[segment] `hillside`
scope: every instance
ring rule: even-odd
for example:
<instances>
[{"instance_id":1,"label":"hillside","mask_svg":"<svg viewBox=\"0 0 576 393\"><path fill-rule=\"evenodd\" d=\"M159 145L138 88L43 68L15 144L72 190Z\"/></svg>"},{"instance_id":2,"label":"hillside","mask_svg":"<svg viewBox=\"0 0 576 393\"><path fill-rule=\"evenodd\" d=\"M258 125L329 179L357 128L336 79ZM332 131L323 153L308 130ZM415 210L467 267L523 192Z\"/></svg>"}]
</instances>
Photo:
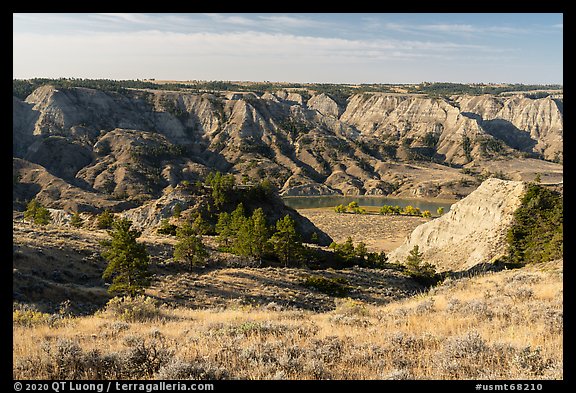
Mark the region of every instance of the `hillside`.
<instances>
[{"instance_id":1,"label":"hillside","mask_svg":"<svg viewBox=\"0 0 576 393\"><path fill-rule=\"evenodd\" d=\"M27 179L27 192L17 193L16 198L25 199L33 188L43 193L43 202L51 207L63 208L59 194L66 188L77 188L94 195L98 206L128 201L137 205L146 200L160 196L165 188L185 181L194 182L214 170L235 174L238 182L270 179L283 195L359 194L376 195L459 198L472 192L490 172L515 180L531 180L539 172L546 183L562 180L562 165L551 161L562 162L563 119L561 95L532 98L529 94L437 97L415 94L367 92L335 97L310 90L280 90L272 92L208 92L125 89L119 92L87 88L44 85L34 90L22 100L14 96L13 115L13 156L38 165L60 180L47 183L36 177ZM13 176L25 178L27 165L19 164ZM43 192L49 186L58 191Z\"/></svg>"},{"instance_id":2,"label":"hillside","mask_svg":"<svg viewBox=\"0 0 576 393\"><path fill-rule=\"evenodd\" d=\"M381 270L356 267L334 270L312 270L305 268L258 267L248 258L219 251L215 237L203 236L210 255L204 267L200 266L191 271L186 264L174 261L172 257L176 239L172 236L160 235L152 231L146 231L139 240L144 243L151 257L151 270L154 275L152 286L147 290L147 294L168 304L197 308L206 308L238 304L265 305L272 302L290 308L326 311L332 309L334 297L301 285L306 277L312 274L330 278L345 278L351 286L349 296L369 303L382 304L411 295L421 290L422 286L400 272L388 269ZM83 215L86 221L83 228L74 228L64 223L52 224L40 228L22 220L21 213L14 216L13 231L13 301L29 304L45 312L55 312L61 303L69 301L75 314L91 313L104 306L111 297L106 291L107 287L102 275L107 263L99 253L103 250L99 242L110 237L105 230L95 228L88 215Z\"/></svg>"},{"instance_id":3,"label":"hillside","mask_svg":"<svg viewBox=\"0 0 576 393\"><path fill-rule=\"evenodd\" d=\"M24 312L18 313L13 329L13 374L15 379L184 379L207 380L234 379L277 379L480 380L563 380L563 264L560 260L545 264L446 281L426 294L373 306L363 300L335 299L332 311L318 312L290 309L276 303L260 304L230 303L226 306L203 309L164 306L148 302L137 305L139 313L123 315L122 306L117 303L98 315L75 318L32 319ZM229 286L239 284L248 279L250 272L229 271L221 279ZM259 293L256 288L249 293Z\"/></svg>"}]
</instances>

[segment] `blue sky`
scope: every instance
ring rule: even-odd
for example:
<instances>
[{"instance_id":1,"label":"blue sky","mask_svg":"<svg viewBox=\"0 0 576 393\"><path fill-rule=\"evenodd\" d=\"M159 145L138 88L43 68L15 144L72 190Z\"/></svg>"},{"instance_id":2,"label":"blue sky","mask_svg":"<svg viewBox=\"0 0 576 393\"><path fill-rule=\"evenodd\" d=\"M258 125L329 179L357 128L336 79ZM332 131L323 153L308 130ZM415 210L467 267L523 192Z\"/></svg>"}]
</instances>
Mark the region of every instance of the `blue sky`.
<instances>
[{"instance_id":1,"label":"blue sky","mask_svg":"<svg viewBox=\"0 0 576 393\"><path fill-rule=\"evenodd\" d=\"M127 79L146 79L312 82L323 83L418 83L424 81L473 83L563 83L563 15L557 13L481 14L427 14L341 13L319 14L126 14L112 13L68 14L13 14L13 78L61 77Z\"/></svg>"}]
</instances>

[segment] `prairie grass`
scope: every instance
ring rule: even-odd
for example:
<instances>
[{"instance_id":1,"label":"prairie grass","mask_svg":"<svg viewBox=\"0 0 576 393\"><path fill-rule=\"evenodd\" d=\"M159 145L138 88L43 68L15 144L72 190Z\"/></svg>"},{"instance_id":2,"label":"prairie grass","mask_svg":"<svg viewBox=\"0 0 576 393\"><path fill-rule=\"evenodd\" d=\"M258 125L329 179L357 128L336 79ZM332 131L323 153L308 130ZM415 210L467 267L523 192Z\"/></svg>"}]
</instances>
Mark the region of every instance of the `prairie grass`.
<instances>
[{"instance_id":1,"label":"prairie grass","mask_svg":"<svg viewBox=\"0 0 576 393\"><path fill-rule=\"evenodd\" d=\"M42 318L32 323L14 324L13 375L15 379L265 379L563 379L562 261L544 270L532 267L449 280L426 293L376 307L356 299L336 299L334 311L320 313L306 310L286 309L272 303L266 306L241 305L208 309L173 308L156 304L157 310L150 310L152 302L144 300L146 313L137 318L118 318L118 312L126 316L125 309L112 306L92 316L62 319L58 324L42 323Z\"/></svg>"}]
</instances>

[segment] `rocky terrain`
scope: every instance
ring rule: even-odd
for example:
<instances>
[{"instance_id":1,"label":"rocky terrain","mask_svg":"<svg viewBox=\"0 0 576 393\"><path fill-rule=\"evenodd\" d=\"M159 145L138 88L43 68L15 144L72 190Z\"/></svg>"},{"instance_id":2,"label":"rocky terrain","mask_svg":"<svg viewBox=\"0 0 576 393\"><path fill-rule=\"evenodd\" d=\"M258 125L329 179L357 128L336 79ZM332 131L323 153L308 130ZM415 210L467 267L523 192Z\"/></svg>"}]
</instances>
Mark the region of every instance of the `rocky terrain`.
<instances>
[{"instance_id":1,"label":"rocky terrain","mask_svg":"<svg viewBox=\"0 0 576 393\"><path fill-rule=\"evenodd\" d=\"M13 97L14 198L17 207L34 195L48 207L85 210L113 207L119 210L140 205L143 201L159 197L164 189L184 181L194 182L214 170L234 174L238 181L255 182L269 178L283 195L320 195L324 194L413 196L460 198L472 192L490 172L515 180L531 180L538 172L546 181L557 182L562 180L563 105L562 94L535 99L527 95L429 97L425 95L388 93L358 93L336 99L325 93L283 90L262 93L238 92L197 92L133 89L117 92L78 87L57 88L48 84L37 88L24 99Z\"/></svg>"},{"instance_id":2,"label":"rocky terrain","mask_svg":"<svg viewBox=\"0 0 576 393\"><path fill-rule=\"evenodd\" d=\"M439 271L458 271L467 270L480 263L491 263L508 254L506 234L511 225L513 218L513 214L520 205L522 197L525 191L525 183L515 181L506 181L494 178L490 178L467 197L453 204L449 212L438 218L418 226L406 239L404 243L390 253L390 260L400 262L404 261L414 246L417 244L424 260L435 265Z\"/></svg>"}]
</instances>

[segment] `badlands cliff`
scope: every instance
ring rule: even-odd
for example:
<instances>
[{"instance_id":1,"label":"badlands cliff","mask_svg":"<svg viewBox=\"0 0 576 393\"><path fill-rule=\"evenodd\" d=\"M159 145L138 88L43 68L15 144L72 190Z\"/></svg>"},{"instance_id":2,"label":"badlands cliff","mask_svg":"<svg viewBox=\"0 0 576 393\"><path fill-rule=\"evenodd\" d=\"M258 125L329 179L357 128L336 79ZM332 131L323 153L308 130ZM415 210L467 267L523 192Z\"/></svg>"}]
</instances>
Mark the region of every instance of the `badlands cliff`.
<instances>
[{"instance_id":1,"label":"badlands cliff","mask_svg":"<svg viewBox=\"0 0 576 393\"><path fill-rule=\"evenodd\" d=\"M262 94L247 92L199 92L128 89L121 93L80 87L57 88L46 84L36 89L23 100L13 97L13 153L15 157L40 166L70 187L94 194L97 199L128 200L137 203L159 197L167 186L175 186L184 180L193 182L216 170L254 181L270 178L283 195L385 195L407 197L459 198L472 192L480 184L477 175L494 170L490 165L504 168L503 175L514 180L531 180L540 172L546 181L558 181L562 179L563 135L562 99L549 97L534 99L526 95L430 97L416 94L360 93L336 100L324 93L279 90ZM44 192L42 202L54 208L62 207L55 193ZM34 187L44 190L48 185L37 181ZM14 168L15 176L29 176Z\"/></svg>"},{"instance_id":2,"label":"badlands cliff","mask_svg":"<svg viewBox=\"0 0 576 393\"><path fill-rule=\"evenodd\" d=\"M459 271L466 270L478 264L494 262L499 258L506 256L508 251L506 239L507 230L512 224L513 214L520 205L525 188L525 183L516 181L506 181L494 178L490 178L482 183L477 189L465 198L452 205L450 211L442 216L419 226L413 231L402 245L389 254L390 261L403 262L415 245L418 245L425 261L435 265L438 271Z\"/></svg>"}]
</instances>

